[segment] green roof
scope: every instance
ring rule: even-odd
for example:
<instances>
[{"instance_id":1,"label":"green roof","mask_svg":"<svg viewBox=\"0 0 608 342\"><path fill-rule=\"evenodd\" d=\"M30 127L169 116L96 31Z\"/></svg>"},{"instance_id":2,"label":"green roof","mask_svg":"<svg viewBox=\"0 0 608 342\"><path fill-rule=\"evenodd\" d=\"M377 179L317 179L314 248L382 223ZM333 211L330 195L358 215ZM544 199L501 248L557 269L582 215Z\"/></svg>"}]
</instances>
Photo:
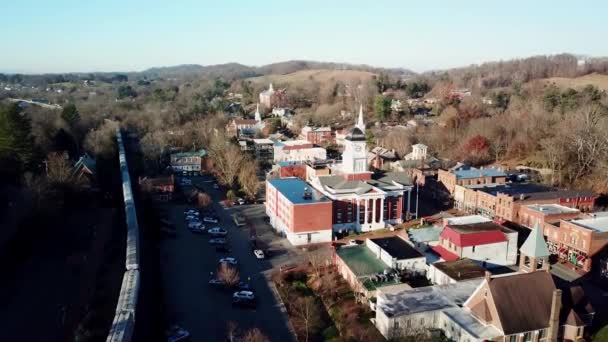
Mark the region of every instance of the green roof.
<instances>
[{"instance_id":1,"label":"green roof","mask_svg":"<svg viewBox=\"0 0 608 342\"><path fill-rule=\"evenodd\" d=\"M364 245L358 245L360 246L344 247L338 249L337 253L348 266L354 274L358 277L370 275L382 272L390 267L383 262L383 261L379 259Z\"/></svg>"},{"instance_id":2,"label":"green roof","mask_svg":"<svg viewBox=\"0 0 608 342\"><path fill-rule=\"evenodd\" d=\"M181 152L172 154L172 156L177 158L188 157L202 157L206 156L207 153L206 150L202 149L201 150L188 152Z\"/></svg>"}]
</instances>

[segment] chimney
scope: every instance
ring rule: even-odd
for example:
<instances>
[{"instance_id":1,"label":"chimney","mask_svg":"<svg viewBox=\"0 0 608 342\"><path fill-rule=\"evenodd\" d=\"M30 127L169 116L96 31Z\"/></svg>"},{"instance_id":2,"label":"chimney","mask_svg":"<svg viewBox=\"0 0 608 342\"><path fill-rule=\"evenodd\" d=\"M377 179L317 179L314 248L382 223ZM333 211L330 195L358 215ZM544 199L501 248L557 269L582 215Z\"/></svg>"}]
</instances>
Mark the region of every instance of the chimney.
<instances>
[{"instance_id":1,"label":"chimney","mask_svg":"<svg viewBox=\"0 0 608 342\"><path fill-rule=\"evenodd\" d=\"M553 292L551 305L550 318L548 330L547 341L557 341L559 328L559 318L561 309L562 301L562 291L559 289L555 289Z\"/></svg>"},{"instance_id":2,"label":"chimney","mask_svg":"<svg viewBox=\"0 0 608 342\"><path fill-rule=\"evenodd\" d=\"M492 272L486 271L485 272L485 280L488 284L490 282L492 274L490 273Z\"/></svg>"}]
</instances>

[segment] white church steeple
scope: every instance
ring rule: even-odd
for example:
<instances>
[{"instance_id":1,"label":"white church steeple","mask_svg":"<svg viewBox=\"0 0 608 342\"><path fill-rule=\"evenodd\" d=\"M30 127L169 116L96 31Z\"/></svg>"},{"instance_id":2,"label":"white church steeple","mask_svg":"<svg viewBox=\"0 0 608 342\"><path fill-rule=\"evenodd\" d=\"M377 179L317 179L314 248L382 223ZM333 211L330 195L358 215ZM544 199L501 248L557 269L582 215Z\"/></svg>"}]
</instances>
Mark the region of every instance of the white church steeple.
<instances>
[{"instance_id":1,"label":"white church steeple","mask_svg":"<svg viewBox=\"0 0 608 342\"><path fill-rule=\"evenodd\" d=\"M262 121L260 112L259 111L259 103L257 103L256 108L255 117L255 121L259 123Z\"/></svg>"},{"instance_id":2,"label":"white church steeple","mask_svg":"<svg viewBox=\"0 0 608 342\"><path fill-rule=\"evenodd\" d=\"M362 105L361 103L357 124L354 126L358 128L363 132L365 132L365 125L363 119L363 110Z\"/></svg>"}]
</instances>

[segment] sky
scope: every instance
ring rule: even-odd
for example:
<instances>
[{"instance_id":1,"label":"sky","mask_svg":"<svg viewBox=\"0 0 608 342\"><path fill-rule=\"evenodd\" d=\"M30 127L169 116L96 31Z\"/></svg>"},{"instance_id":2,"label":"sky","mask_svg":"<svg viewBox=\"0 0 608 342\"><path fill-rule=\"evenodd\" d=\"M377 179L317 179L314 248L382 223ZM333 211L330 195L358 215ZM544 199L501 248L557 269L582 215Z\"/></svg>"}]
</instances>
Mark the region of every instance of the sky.
<instances>
[{"instance_id":1,"label":"sky","mask_svg":"<svg viewBox=\"0 0 608 342\"><path fill-rule=\"evenodd\" d=\"M570 53L593 56L608 56L608 23L604 20L608 9L608 1L517 0L505 1L427 1L289 0L210 1L204 0L146 0L112 0L94 1L72 0L2 0L0 4L0 72L40 73L111 71L139 71L150 67L189 64L207 65L234 62L250 65L261 65L294 59L365 64L381 67L403 67L419 72L543 54Z\"/></svg>"}]
</instances>

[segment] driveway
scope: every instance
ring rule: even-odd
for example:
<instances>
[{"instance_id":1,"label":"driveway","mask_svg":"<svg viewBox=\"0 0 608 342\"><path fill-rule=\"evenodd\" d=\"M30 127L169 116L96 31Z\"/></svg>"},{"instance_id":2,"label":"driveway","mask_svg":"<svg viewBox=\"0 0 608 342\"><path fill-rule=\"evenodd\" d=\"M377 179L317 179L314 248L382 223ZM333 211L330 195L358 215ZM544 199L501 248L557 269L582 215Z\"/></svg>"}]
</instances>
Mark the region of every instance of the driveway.
<instances>
[{"instance_id":1,"label":"driveway","mask_svg":"<svg viewBox=\"0 0 608 342\"><path fill-rule=\"evenodd\" d=\"M273 341L294 341L288 326L287 318L277 300L267 278L274 262L282 257L278 257L274 260L257 260L251 250L249 241L250 233L249 229L237 228L230 215L236 210L243 211L253 223L261 219L262 209L259 205L238 207L238 209L224 209L217 203L221 197L221 190L213 189L211 179L207 177L193 177L193 185L206 191L214 200L213 207L220 218L219 226L228 230L229 247L232 253L223 254L217 253L214 246L208 244L209 236L193 234L185 228L183 211L188 205L171 203L167 205L168 218L175 223L177 232L176 237L167 239L161 242L161 268L167 314L170 321L180 325L190 331L193 341L225 341L228 322L233 321L237 323L241 331L257 327ZM231 293L211 288L207 285L212 273L216 271L218 259L225 256L237 257L241 280L250 282L256 295L258 306L254 309L232 308Z\"/></svg>"}]
</instances>

